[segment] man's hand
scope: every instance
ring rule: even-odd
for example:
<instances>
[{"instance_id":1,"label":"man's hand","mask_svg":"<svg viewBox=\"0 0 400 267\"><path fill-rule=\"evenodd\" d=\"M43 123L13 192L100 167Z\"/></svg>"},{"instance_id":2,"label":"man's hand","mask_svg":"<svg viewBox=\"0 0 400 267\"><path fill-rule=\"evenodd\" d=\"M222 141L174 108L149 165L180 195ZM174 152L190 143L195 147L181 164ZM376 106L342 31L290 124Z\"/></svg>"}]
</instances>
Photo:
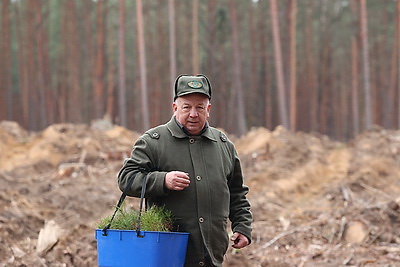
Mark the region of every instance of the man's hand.
<instances>
[{"instance_id":1,"label":"man's hand","mask_svg":"<svg viewBox=\"0 0 400 267\"><path fill-rule=\"evenodd\" d=\"M233 241L232 247L238 249L240 249L246 247L248 244L249 246L249 241L247 237L244 235L238 232L236 232L232 235L231 240L232 241Z\"/></svg>"},{"instance_id":2,"label":"man's hand","mask_svg":"<svg viewBox=\"0 0 400 267\"><path fill-rule=\"evenodd\" d=\"M170 190L178 190L176 191L182 190L189 186L190 182L190 179L188 173L183 172L179 171L171 171L166 174L164 182L165 187L169 189Z\"/></svg>"}]
</instances>

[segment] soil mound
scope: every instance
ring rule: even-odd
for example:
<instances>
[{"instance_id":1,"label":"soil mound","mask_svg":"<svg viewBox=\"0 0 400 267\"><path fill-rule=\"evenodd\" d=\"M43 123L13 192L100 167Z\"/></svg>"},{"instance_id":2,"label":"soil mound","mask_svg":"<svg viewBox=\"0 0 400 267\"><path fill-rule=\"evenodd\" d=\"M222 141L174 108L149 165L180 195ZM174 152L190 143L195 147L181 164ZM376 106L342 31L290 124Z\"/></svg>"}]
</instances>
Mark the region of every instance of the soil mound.
<instances>
[{"instance_id":1,"label":"soil mound","mask_svg":"<svg viewBox=\"0 0 400 267\"><path fill-rule=\"evenodd\" d=\"M379 128L363 133L347 143L336 142L323 135L289 132L281 126L272 131L262 128L255 128L234 141L241 159L246 184L250 187L249 195L255 220L252 245L240 251L229 249L224 266L395 266L400 260L400 171L400 131L391 131ZM96 241L94 237L94 224L100 218L110 213L120 194L116 181L116 176L124 158L129 156L133 144L139 134L105 121L98 121L91 125L61 124L52 125L37 133L29 133L13 122L0 122L0 188L0 249L0 266L97 266ZM135 206L136 200L129 198L130 203Z\"/></svg>"}]
</instances>

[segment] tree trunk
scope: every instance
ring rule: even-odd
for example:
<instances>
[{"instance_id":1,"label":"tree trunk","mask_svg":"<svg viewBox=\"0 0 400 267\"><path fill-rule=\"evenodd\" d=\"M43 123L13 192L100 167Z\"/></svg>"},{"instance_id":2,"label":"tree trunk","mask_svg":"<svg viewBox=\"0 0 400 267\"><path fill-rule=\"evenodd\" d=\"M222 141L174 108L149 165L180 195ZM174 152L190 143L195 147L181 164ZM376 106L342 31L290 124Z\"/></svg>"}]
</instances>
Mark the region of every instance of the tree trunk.
<instances>
[{"instance_id":1,"label":"tree trunk","mask_svg":"<svg viewBox=\"0 0 400 267\"><path fill-rule=\"evenodd\" d=\"M217 0L209 0L207 8L208 12L207 27L207 32L206 37L208 41L205 43L205 47L207 55L207 71L211 76L216 74L217 68L216 64L217 64L216 54L218 54L217 25L216 26L217 20ZM213 84L217 84L217 81L214 81Z\"/></svg>"},{"instance_id":2,"label":"tree trunk","mask_svg":"<svg viewBox=\"0 0 400 267\"><path fill-rule=\"evenodd\" d=\"M173 98L174 93L172 89L174 83L177 76L177 67L176 46L176 37L175 16L175 0L168 0L168 10L169 32L169 43L170 65L170 88L171 101Z\"/></svg>"},{"instance_id":3,"label":"tree trunk","mask_svg":"<svg viewBox=\"0 0 400 267\"><path fill-rule=\"evenodd\" d=\"M398 39L396 50L397 48L397 67L398 65L397 72L398 72L397 87L398 91L397 92L398 99L397 100L396 105L398 109L397 116L398 121L396 122L398 123L397 126L398 130L400 127L400 42ZM400 1L397 1L396 6L396 12L397 34L397 38L400 38Z\"/></svg>"},{"instance_id":4,"label":"tree trunk","mask_svg":"<svg viewBox=\"0 0 400 267\"><path fill-rule=\"evenodd\" d=\"M229 7L231 23L232 39L233 52L234 64L233 68L234 68L233 86L233 90L235 97L234 99L237 113L237 125L236 134L240 135L244 134L247 130L247 125L245 111L245 107L243 93L244 87L243 89L241 74L242 73L241 66L241 54L239 46L239 25L237 15L236 5L234 0L229 0Z\"/></svg>"},{"instance_id":5,"label":"tree trunk","mask_svg":"<svg viewBox=\"0 0 400 267\"><path fill-rule=\"evenodd\" d=\"M166 32L164 27L165 23L164 12L161 8L155 12L156 19L154 19L155 23L154 28L157 30L151 31L151 35L152 40L150 40L151 45L147 47L149 47L152 51L156 51L151 55L155 58L153 61L151 73L163 73L167 72L163 69L165 58L163 51L159 47L165 45L164 41L167 40ZM150 127L154 126L170 118L171 117L163 119L164 115L170 115L171 110L170 106L164 105L165 98L169 100L169 98L162 97L162 93L163 89L167 89L170 93L172 86L168 86L167 88L163 88L162 85L163 75L156 75L151 81L152 83L150 87L149 86L151 96L150 101L150 106L152 107L150 117ZM161 6L164 0L158 0L158 4Z\"/></svg>"},{"instance_id":6,"label":"tree trunk","mask_svg":"<svg viewBox=\"0 0 400 267\"><path fill-rule=\"evenodd\" d=\"M94 109L94 119L100 119L104 114L104 90L105 60L105 37L104 32L105 28L103 7L104 1L97 1L96 4L96 54L94 70L94 80L93 84L94 92L94 99L93 103Z\"/></svg>"},{"instance_id":7,"label":"tree trunk","mask_svg":"<svg viewBox=\"0 0 400 267\"><path fill-rule=\"evenodd\" d=\"M247 99L246 106L249 109L247 121L252 125L256 125L258 123L259 116L257 116L257 110L259 106L256 103L259 98L257 88L258 88L257 81L258 74L257 71L258 62L260 57L258 55L259 52L257 39L258 35L258 31L256 23L256 9L250 6L250 12L248 25L249 29L248 31L249 33L250 49L249 53L250 67L250 72L247 76L247 82L245 79L245 83L249 85L250 90L247 91Z\"/></svg>"},{"instance_id":8,"label":"tree trunk","mask_svg":"<svg viewBox=\"0 0 400 267\"><path fill-rule=\"evenodd\" d=\"M110 59L108 62L107 75L106 100L106 107L105 118L110 121L112 122L114 121L115 109L114 111L115 101L115 86L116 82L115 78L115 74L117 67L114 60ZM117 48L118 43L117 45L118 40L112 38L108 39L110 40L108 44L107 54L112 54Z\"/></svg>"},{"instance_id":9,"label":"tree trunk","mask_svg":"<svg viewBox=\"0 0 400 267\"><path fill-rule=\"evenodd\" d=\"M66 47L66 53L64 53L64 59L66 63L66 81L68 98L67 99L67 116L69 121L77 123L83 123L81 99L80 75L80 59L78 47L79 47L79 36L78 32L79 27L77 23L77 9L75 1L66 1L64 12L66 12L64 20L66 32L63 36L63 40ZM95 103L101 104L100 101Z\"/></svg>"},{"instance_id":10,"label":"tree trunk","mask_svg":"<svg viewBox=\"0 0 400 267\"><path fill-rule=\"evenodd\" d=\"M82 110L84 117L85 121L89 121L93 116L93 105L97 104L93 101L94 73L92 70L95 67L94 64L96 52L95 39L92 28L92 11L97 3L91 0L84 0L83 7L81 11L81 15L84 22L83 29L84 34L85 38L85 42L82 42L83 47L82 60L82 69L81 73L82 81L82 98L81 102L86 104L82 106Z\"/></svg>"},{"instance_id":11,"label":"tree trunk","mask_svg":"<svg viewBox=\"0 0 400 267\"><path fill-rule=\"evenodd\" d=\"M214 77L221 77L223 70L219 68L223 52L221 48L223 42L218 42L217 15L217 0L209 0L207 6L207 10L206 29L205 38L207 38L207 42L204 43L204 47L206 56L206 65L204 73L210 78L214 81L212 83L213 88L219 88L220 96L224 95L226 91L221 86L221 79L212 79ZM214 97L213 100L213 115L210 119L211 124L218 125L222 125L227 121L220 119L224 117L224 104L220 102L222 97ZM220 56L217 59L217 55Z\"/></svg>"},{"instance_id":12,"label":"tree trunk","mask_svg":"<svg viewBox=\"0 0 400 267\"><path fill-rule=\"evenodd\" d=\"M290 51L289 55L290 67L290 128L294 133L297 129L297 123L296 125L297 117L297 90L296 86L297 78L296 80L297 75L296 66L297 62L296 51L296 36L297 14L297 0L290 0L290 18L289 22L290 38L289 37L290 45Z\"/></svg>"},{"instance_id":13,"label":"tree trunk","mask_svg":"<svg viewBox=\"0 0 400 267\"><path fill-rule=\"evenodd\" d=\"M345 141L349 136L349 130L348 115L350 114L351 110L349 110L349 109L351 102L348 100L352 97L350 97L350 92L347 87L347 79L345 82L345 78L348 77L347 70L346 68L341 68L340 70L341 74L340 93L340 101L339 105L340 109L340 136L342 141ZM345 64L343 59L343 65Z\"/></svg>"},{"instance_id":14,"label":"tree trunk","mask_svg":"<svg viewBox=\"0 0 400 267\"><path fill-rule=\"evenodd\" d=\"M332 70L332 58L331 60L332 50L330 44L331 42L330 33L326 33L323 38L322 43L321 56L320 54L321 61L319 69L321 90L321 97L319 123L319 132L323 134L327 134L330 129L328 127L329 121L329 117L332 116L330 112L332 110L331 106L336 106L334 102L335 100L334 96L335 86L332 82L331 76ZM337 114L333 114L334 117Z\"/></svg>"},{"instance_id":15,"label":"tree trunk","mask_svg":"<svg viewBox=\"0 0 400 267\"><path fill-rule=\"evenodd\" d=\"M118 40L118 44L119 50L118 57L119 55L118 62L118 76L119 80L118 87L118 102L119 122L122 127L127 127L127 104L126 95L127 97L126 90L126 67L125 69L126 64L125 60L126 56L125 49L125 36L126 32L125 28L125 22L126 18L125 13L125 0L119 0L119 17Z\"/></svg>"},{"instance_id":16,"label":"tree trunk","mask_svg":"<svg viewBox=\"0 0 400 267\"><path fill-rule=\"evenodd\" d=\"M352 62L351 60L352 68L352 92L351 96L352 100L352 116L353 130L353 134L356 135L360 132L359 111L359 83L358 76L359 78L358 61L358 49L357 38L353 36L351 41L352 53Z\"/></svg>"},{"instance_id":17,"label":"tree trunk","mask_svg":"<svg viewBox=\"0 0 400 267\"><path fill-rule=\"evenodd\" d=\"M136 9L137 13L137 25L138 39L139 67L140 71L141 99L141 104L142 124L143 130L148 129L150 126L148 100L147 74L146 57L145 43L144 36L144 32L143 13L142 0L136 0L137 5Z\"/></svg>"},{"instance_id":18,"label":"tree trunk","mask_svg":"<svg viewBox=\"0 0 400 267\"><path fill-rule=\"evenodd\" d=\"M34 35L35 31L35 27L34 14L36 13L35 6L33 1L28 1L24 11L25 17L25 23L24 40L26 41L25 46L25 55L26 73L28 89L28 101L28 128L34 130L38 130L37 123L38 114L36 106L37 100L37 95L36 93L37 85L35 82L35 48L34 41L35 37Z\"/></svg>"},{"instance_id":19,"label":"tree trunk","mask_svg":"<svg viewBox=\"0 0 400 267\"><path fill-rule=\"evenodd\" d=\"M365 105L365 127L368 131L372 126L372 114L371 95L370 76L369 55L368 38L367 19L367 15L366 0L360 0L360 11L361 33L362 51L362 55L363 65L362 63L363 71L363 82Z\"/></svg>"},{"instance_id":20,"label":"tree trunk","mask_svg":"<svg viewBox=\"0 0 400 267\"><path fill-rule=\"evenodd\" d=\"M38 110L39 114L38 123L39 123L38 128L42 129L47 126L47 116L48 112L46 112L46 92L48 89L45 80L46 80L45 75L49 73L45 69L46 64L45 61L48 57L47 56L47 49L44 49L48 46L45 44L47 39L46 32L44 29L45 25L45 19L43 15L42 5L41 5L40 1L36 0L34 2L36 12L35 13L35 24L36 30L35 34L36 52L36 63L37 67L35 72L38 95Z\"/></svg>"},{"instance_id":21,"label":"tree trunk","mask_svg":"<svg viewBox=\"0 0 400 267\"><path fill-rule=\"evenodd\" d=\"M0 45L1 49L1 56L0 69L2 70L0 74L0 120L13 119L12 109L13 111L12 91L11 68L11 42L10 13L10 0L3 0L2 3L1 36L2 36Z\"/></svg>"},{"instance_id":22,"label":"tree trunk","mask_svg":"<svg viewBox=\"0 0 400 267\"><path fill-rule=\"evenodd\" d=\"M384 111L384 128L390 128L394 127L394 115L395 113L394 106L396 102L396 87L398 76L397 78L398 68L398 60L399 54L398 56L399 38L400 38L399 33L399 14L396 14L393 36L394 34L393 42L391 60L390 76L388 89L389 91L387 96L386 94L386 101ZM400 6L400 1L398 1L396 6Z\"/></svg>"},{"instance_id":23,"label":"tree trunk","mask_svg":"<svg viewBox=\"0 0 400 267\"><path fill-rule=\"evenodd\" d=\"M351 6L352 14L354 18L353 24L354 30L353 36L351 38L351 52L352 80L351 99L352 113L353 135L357 135L360 131L359 107L359 70L358 66L359 62L359 38L357 33L359 32L357 17L358 17L358 1L351 1Z\"/></svg>"},{"instance_id":24,"label":"tree trunk","mask_svg":"<svg viewBox=\"0 0 400 267\"><path fill-rule=\"evenodd\" d=\"M278 93L279 113L280 123L287 129L289 129L289 124L287 110L287 104L286 106L287 100L285 90L283 74L282 56L281 49L279 26L278 15L277 0L270 0L270 12L272 25L273 39L274 46L275 64Z\"/></svg>"},{"instance_id":25,"label":"tree trunk","mask_svg":"<svg viewBox=\"0 0 400 267\"><path fill-rule=\"evenodd\" d=\"M269 34L267 24L267 19L265 18L260 20L260 24L259 31L260 31L266 34L259 34L260 40L261 59L260 70L261 76L259 82L261 83L260 90L260 99L259 99L262 109L259 116L264 118L264 121L260 124L269 129L272 129L272 105L272 95L271 76L270 63L268 51L269 49L268 44L270 43L268 39ZM262 4L260 3L259 10L260 10L259 14L264 14L264 4L266 7L266 1Z\"/></svg>"},{"instance_id":26,"label":"tree trunk","mask_svg":"<svg viewBox=\"0 0 400 267\"><path fill-rule=\"evenodd\" d=\"M313 51L314 51L313 41L314 37L313 28L313 6L314 0L308 0L308 4L306 12L305 40L305 48L306 74L307 80L306 87L307 93L305 94L308 99L310 99L309 104L304 108L308 108L310 120L309 131L317 131L318 127L318 93L316 86L316 70Z\"/></svg>"},{"instance_id":27,"label":"tree trunk","mask_svg":"<svg viewBox=\"0 0 400 267\"><path fill-rule=\"evenodd\" d=\"M192 68L193 74L199 74L199 54L198 39L199 31L198 22L199 18L198 13L199 0L193 0L192 17L192 64Z\"/></svg>"}]
</instances>

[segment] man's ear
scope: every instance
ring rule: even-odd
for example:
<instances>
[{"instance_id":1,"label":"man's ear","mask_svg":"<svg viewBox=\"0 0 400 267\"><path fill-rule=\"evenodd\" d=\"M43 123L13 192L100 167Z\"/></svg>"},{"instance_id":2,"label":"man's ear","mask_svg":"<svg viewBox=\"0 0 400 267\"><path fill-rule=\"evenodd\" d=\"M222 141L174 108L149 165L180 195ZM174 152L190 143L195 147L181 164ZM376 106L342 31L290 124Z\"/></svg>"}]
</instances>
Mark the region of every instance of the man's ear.
<instances>
[{"instance_id":1,"label":"man's ear","mask_svg":"<svg viewBox=\"0 0 400 267\"><path fill-rule=\"evenodd\" d=\"M172 108L173 112L176 112L177 110L177 106L176 102L173 102L172 104Z\"/></svg>"},{"instance_id":2,"label":"man's ear","mask_svg":"<svg viewBox=\"0 0 400 267\"><path fill-rule=\"evenodd\" d=\"M207 107L207 118L211 117L210 116L211 104L208 104Z\"/></svg>"}]
</instances>

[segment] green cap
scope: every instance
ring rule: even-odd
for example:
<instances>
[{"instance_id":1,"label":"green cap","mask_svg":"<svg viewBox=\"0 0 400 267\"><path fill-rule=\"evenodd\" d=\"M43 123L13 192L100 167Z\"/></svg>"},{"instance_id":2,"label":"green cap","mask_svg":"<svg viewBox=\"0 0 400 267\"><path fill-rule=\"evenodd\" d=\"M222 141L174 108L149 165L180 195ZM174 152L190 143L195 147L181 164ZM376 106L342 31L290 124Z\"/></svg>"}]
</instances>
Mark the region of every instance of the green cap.
<instances>
[{"instance_id":1,"label":"green cap","mask_svg":"<svg viewBox=\"0 0 400 267\"><path fill-rule=\"evenodd\" d=\"M178 97L186 95L193 93L200 93L206 95L210 100L211 98L211 87L210 83L208 79L205 75L200 74L195 76L185 75L179 75L176 80L175 82L174 95L174 101Z\"/></svg>"}]
</instances>

